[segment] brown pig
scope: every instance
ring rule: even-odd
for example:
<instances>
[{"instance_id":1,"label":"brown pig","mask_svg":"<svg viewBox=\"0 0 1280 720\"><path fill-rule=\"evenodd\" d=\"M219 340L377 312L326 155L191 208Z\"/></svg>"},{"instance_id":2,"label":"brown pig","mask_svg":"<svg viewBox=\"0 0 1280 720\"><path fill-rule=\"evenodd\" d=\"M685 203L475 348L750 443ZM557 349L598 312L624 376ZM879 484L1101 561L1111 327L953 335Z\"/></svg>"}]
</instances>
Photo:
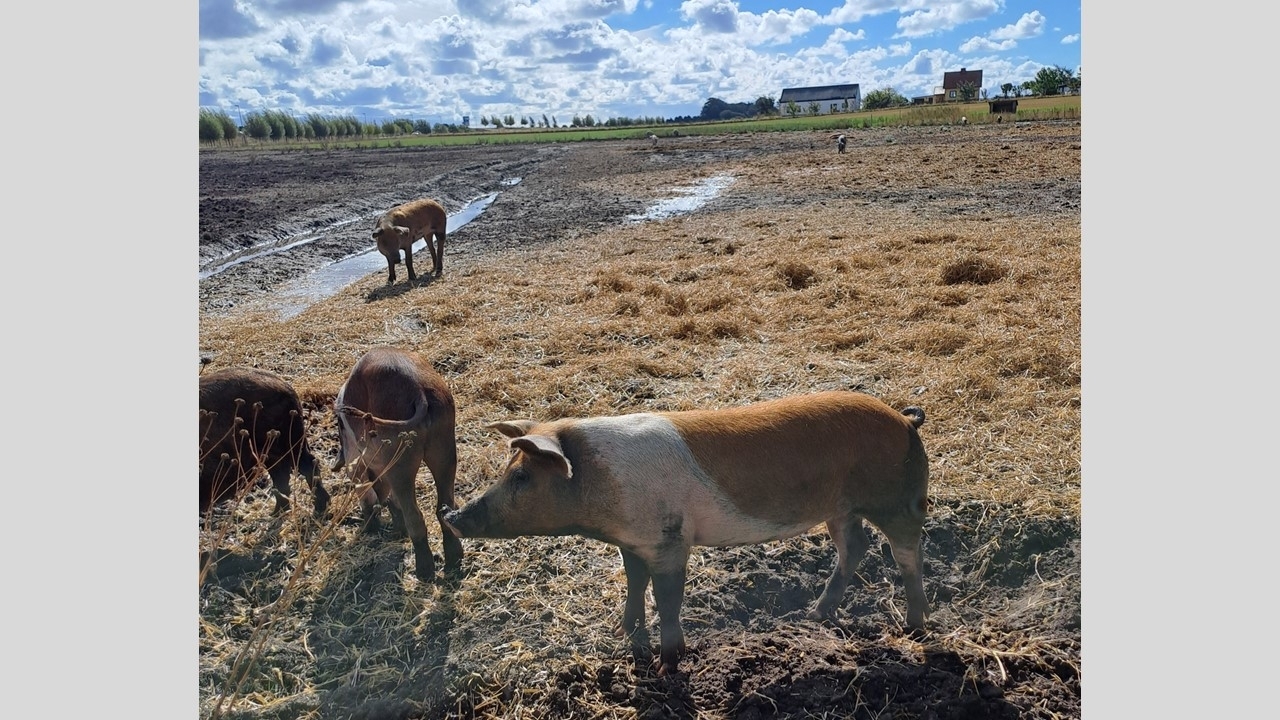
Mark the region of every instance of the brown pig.
<instances>
[{"instance_id":1,"label":"brown pig","mask_svg":"<svg viewBox=\"0 0 1280 720\"><path fill-rule=\"evenodd\" d=\"M386 257L388 264L388 286L396 281L395 265L400 262L400 252L404 250L404 260L410 281L416 280L412 257L412 246L418 238L424 239L433 261L434 275L439 276L442 272L446 234L447 216L444 208L437 201L424 198L400 205L390 210L379 218L372 232L378 250Z\"/></svg>"},{"instance_id":2,"label":"brown pig","mask_svg":"<svg viewBox=\"0 0 1280 720\"><path fill-rule=\"evenodd\" d=\"M372 483L361 500L367 528L377 528L377 504L387 504L397 530L405 532L414 546L417 577L427 581L434 577L435 563L427 538L426 524L416 498L415 487L418 470L425 463L436 485L438 514L455 507L454 488L457 462L455 434L455 402L443 378L419 354L391 347L374 347L359 359L334 400L339 434L339 451L333 469L340 469L352 458L351 478ZM442 532L446 571L459 570L462 557L461 541L451 532Z\"/></svg>"},{"instance_id":3,"label":"brown pig","mask_svg":"<svg viewBox=\"0 0 1280 720\"><path fill-rule=\"evenodd\" d=\"M528 535L581 535L618 546L628 582L621 626L638 657L648 649L644 602L647 584L652 580L661 636L660 675L674 673L685 645L679 618L691 546L734 546L792 537L824 522L838 552L833 572L809 617L819 619L833 613L870 543L862 520L868 520L886 535L906 586L907 625L922 629L927 610L922 578L921 540L927 502L928 459L917 430L924 421L923 410L911 406L899 413L875 398L855 392L835 391L773 400L731 409L647 413L541 422L518 420L488 424L509 439L511 454L501 478L479 498L444 516L444 522L463 538L509 538Z\"/></svg>"},{"instance_id":4,"label":"brown pig","mask_svg":"<svg viewBox=\"0 0 1280 720\"><path fill-rule=\"evenodd\" d=\"M213 505L229 499L258 480L264 471L271 479L276 492L275 512L279 514L289 507L290 477L295 471L306 479L314 494L314 514L320 518L326 513L329 497L318 476L316 461L309 448L300 400L292 386L281 377L269 371L246 367L231 367L199 375L199 428L200 440L199 509L203 514Z\"/></svg>"}]
</instances>

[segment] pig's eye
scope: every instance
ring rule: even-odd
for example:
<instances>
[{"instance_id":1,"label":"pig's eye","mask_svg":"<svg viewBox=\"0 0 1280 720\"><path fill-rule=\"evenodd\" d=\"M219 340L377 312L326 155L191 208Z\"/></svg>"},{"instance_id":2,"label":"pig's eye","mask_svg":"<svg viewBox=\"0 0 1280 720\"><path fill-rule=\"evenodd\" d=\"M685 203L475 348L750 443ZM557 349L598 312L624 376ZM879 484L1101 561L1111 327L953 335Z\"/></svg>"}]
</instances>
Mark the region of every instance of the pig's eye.
<instances>
[{"instance_id":1,"label":"pig's eye","mask_svg":"<svg viewBox=\"0 0 1280 720\"><path fill-rule=\"evenodd\" d=\"M509 475L509 482L518 486L525 484L529 481L529 475L526 469L522 468L514 468Z\"/></svg>"}]
</instances>

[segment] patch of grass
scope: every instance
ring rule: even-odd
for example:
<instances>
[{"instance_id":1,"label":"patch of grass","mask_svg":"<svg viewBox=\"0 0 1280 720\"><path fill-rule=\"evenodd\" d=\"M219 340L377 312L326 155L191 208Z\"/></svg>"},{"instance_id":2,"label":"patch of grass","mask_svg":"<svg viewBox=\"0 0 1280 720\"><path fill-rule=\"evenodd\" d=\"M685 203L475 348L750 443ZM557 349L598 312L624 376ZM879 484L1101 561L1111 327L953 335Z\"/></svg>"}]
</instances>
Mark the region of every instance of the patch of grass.
<instances>
[{"instance_id":1,"label":"patch of grass","mask_svg":"<svg viewBox=\"0 0 1280 720\"><path fill-rule=\"evenodd\" d=\"M1010 269L1002 263L981 256L970 255L951 261L941 269L941 282L946 285L967 284L986 285L1002 279L1008 275Z\"/></svg>"}]
</instances>

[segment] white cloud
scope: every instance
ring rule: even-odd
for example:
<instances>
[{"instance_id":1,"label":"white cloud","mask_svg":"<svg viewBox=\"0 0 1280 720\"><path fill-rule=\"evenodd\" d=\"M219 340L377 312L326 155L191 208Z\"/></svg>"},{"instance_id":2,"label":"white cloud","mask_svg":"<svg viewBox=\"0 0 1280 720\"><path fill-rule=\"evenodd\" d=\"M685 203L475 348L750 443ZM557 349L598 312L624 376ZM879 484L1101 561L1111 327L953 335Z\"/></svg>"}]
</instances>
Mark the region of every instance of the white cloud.
<instances>
[{"instance_id":1,"label":"white cloud","mask_svg":"<svg viewBox=\"0 0 1280 720\"><path fill-rule=\"evenodd\" d=\"M984 68L984 79L1007 76L1022 81L1005 56L1019 37L1047 31L1042 14L1030 11L1012 25L998 23L1006 0L847 0L825 14L802 6L747 12L737 0L684 0L677 8L646 0L321 0L303 5L303 0L200 0L199 85L201 105L277 108L326 114L366 113L372 118L396 115L454 122L463 114L555 115L564 123L575 113L605 117L695 114L709 96L735 102L776 95L784 87L855 81L868 90L890 84L905 95L921 95L941 83L941 72L963 66ZM1080 65L1077 56L1033 57L1035 65ZM648 7L655 11L625 25L646 27L627 31L616 21ZM967 23L978 25L966 40L940 34ZM941 36L935 44L911 40L933 34ZM879 29L896 21L897 33L891 36ZM1053 47L1080 42L1078 32Z\"/></svg>"},{"instance_id":2,"label":"white cloud","mask_svg":"<svg viewBox=\"0 0 1280 720\"><path fill-rule=\"evenodd\" d=\"M865 17L893 11L899 11L900 7L914 5L919 3L909 1L905 3L900 0L846 0L842 6L831 11L824 19L824 23L838 25L842 24L857 23Z\"/></svg>"},{"instance_id":3,"label":"white cloud","mask_svg":"<svg viewBox=\"0 0 1280 720\"><path fill-rule=\"evenodd\" d=\"M680 7L681 16L686 20L690 20L709 31L719 33L732 33L738 30L738 6L731 0L685 0Z\"/></svg>"},{"instance_id":4,"label":"white cloud","mask_svg":"<svg viewBox=\"0 0 1280 720\"><path fill-rule=\"evenodd\" d=\"M802 9L794 11L787 10L779 11L770 10L761 15L750 13L739 13L739 24L747 33L747 38L754 44L766 43L773 44L781 44L789 42L795 37L803 35L820 22L820 16L812 10Z\"/></svg>"},{"instance_id":5,"label":"white cloud","mask_svg":"<svg viewBox=\"0 0 1280 720\"><path fill-rule=\"evenodd\" d=\"M1003 8L1003 0L963 0L938 4L925 2L921 0L908 1L908 7L918 6L922 5L926 7L899 18L897 25L901 37L919 37L953 29L962 24L987 18L1000 12Z\"/></svg>"},{"instance_id":6,"label":"white cloud","mask_svg":"<svg viewBox=\"0 0 1280 720\"><path fill-rule=\"evenodd\" d=\"M1064 36L1060 42L1065 45L1066 44L1072 44L1080 41L1080 34L1076 33L1077 34L1071 34Z\"/></svg>"},{"instance_id":7,"label":"white cloud","mask_svg":"<svg viewBox=\"0 0 1280 720\"><path fill-rule=\"evenodd\" d=\"M989 33L988 37L994 40L1019 40L1037 37L1043 33L1046 19L1039 11L1033 11L1022 16L1015 24L996 29Z\"/></svg>"},{"instance_id":8,"label":"white cloud","mask_svg":"<svg viewBox=\"0 0 1280 720\"><path fill-rule=\"evenodd\" d=\"M995 52L1014 49L1017 45L1017 42L1013 40L1004 40L1000 42L993 42L987 38L979 37L974 37L963 43L959 47L959 51L963 53L970 54L982 52Z\"/></svg>"},{"instance_id":9,"label":"white cloud","mask_svg":"<svg viewBox=\"0 0 1280 720\"><path fill-rule=\"evenodd\" d=\"M866 36L865 30L860 29L855 33L849 31L838 27L831 34L826 42L830 43L834 42L843 43L864 40Z\"/></svg>"}]
</instances>

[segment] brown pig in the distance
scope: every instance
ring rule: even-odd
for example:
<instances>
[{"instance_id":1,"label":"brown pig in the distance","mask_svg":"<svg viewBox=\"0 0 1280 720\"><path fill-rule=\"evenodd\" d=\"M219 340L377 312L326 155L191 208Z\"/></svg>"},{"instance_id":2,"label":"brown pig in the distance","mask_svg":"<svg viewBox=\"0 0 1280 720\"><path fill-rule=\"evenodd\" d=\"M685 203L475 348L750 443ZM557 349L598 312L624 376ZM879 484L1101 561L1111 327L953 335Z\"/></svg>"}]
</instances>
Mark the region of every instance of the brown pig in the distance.
<instances>
[{"instance_id":1,"label":"brown pig in the distance","mask_svg":"<svg viewBox=\"0 0 1280 720\"><path fill-rule=\"evenodd\" d=\"M424 239L433 261L434 273L437 277L442 274L445 243L447 231L447 215L443 205L432 199L424 198L397 206L379 217L372 232L377 249L386 257L388 265L388 285L394 284L396 278L395 267L400 261L402 251L410 282L417 278L413 263L413 245L418 238Z\"/></svg>"},{"instance_id":2,"label":"brown pig in the distance","mask_svg":"<svg viewBox=\"0 0 1280 720\"><path fill-rule=\"evenodd\" d=\"M428 541L426 524L416 498L416 475L424 463L430 471L437 491L437 520L444 510L454 508L454 489L457 461L455 431L455 401L443 378L419 354L392 347L374 347L359 359L336 396L334 409L338 424L339 450L333 469L342 469L350 459L352 479L371 483L361 499L367 529L377 528L377 504L387 504L396 529L408 535L415 551L415 574L424 581L432 581L436 566ZM443 546L446 571L459 570L462 558L461 541L452 533L443 531Z\"/></svg>"},{"instance_id":3,"label":"brown pig in the distance","mask_svg":"<svg viewBox=\"0 0 1280 720\"><path fill-rule=\"evenodd\" d=\"M873 523L887 538L905 584L908 626L923 628L927 610L922 578L922 528L927 506L928 459L917 430L924 421L923 410L911 406L899 413L878 399L855 392L833 391L778 399L730 409L647 413L550 421L514 420L487 425L509 438L510 456L501 479L462 509L445 514L444 522L463 538L508 538L530 535L581 535L618 546L628 582L621 628L639 658L648 651L644 596L651 579L660 628L660 676L674 673L685 645L679 618L691 546L733 546L793 537L824 522L838 552L833 572L809 616L817 620L834 612L870 542L862 520Z\"/></svg>"}]
</instances>

